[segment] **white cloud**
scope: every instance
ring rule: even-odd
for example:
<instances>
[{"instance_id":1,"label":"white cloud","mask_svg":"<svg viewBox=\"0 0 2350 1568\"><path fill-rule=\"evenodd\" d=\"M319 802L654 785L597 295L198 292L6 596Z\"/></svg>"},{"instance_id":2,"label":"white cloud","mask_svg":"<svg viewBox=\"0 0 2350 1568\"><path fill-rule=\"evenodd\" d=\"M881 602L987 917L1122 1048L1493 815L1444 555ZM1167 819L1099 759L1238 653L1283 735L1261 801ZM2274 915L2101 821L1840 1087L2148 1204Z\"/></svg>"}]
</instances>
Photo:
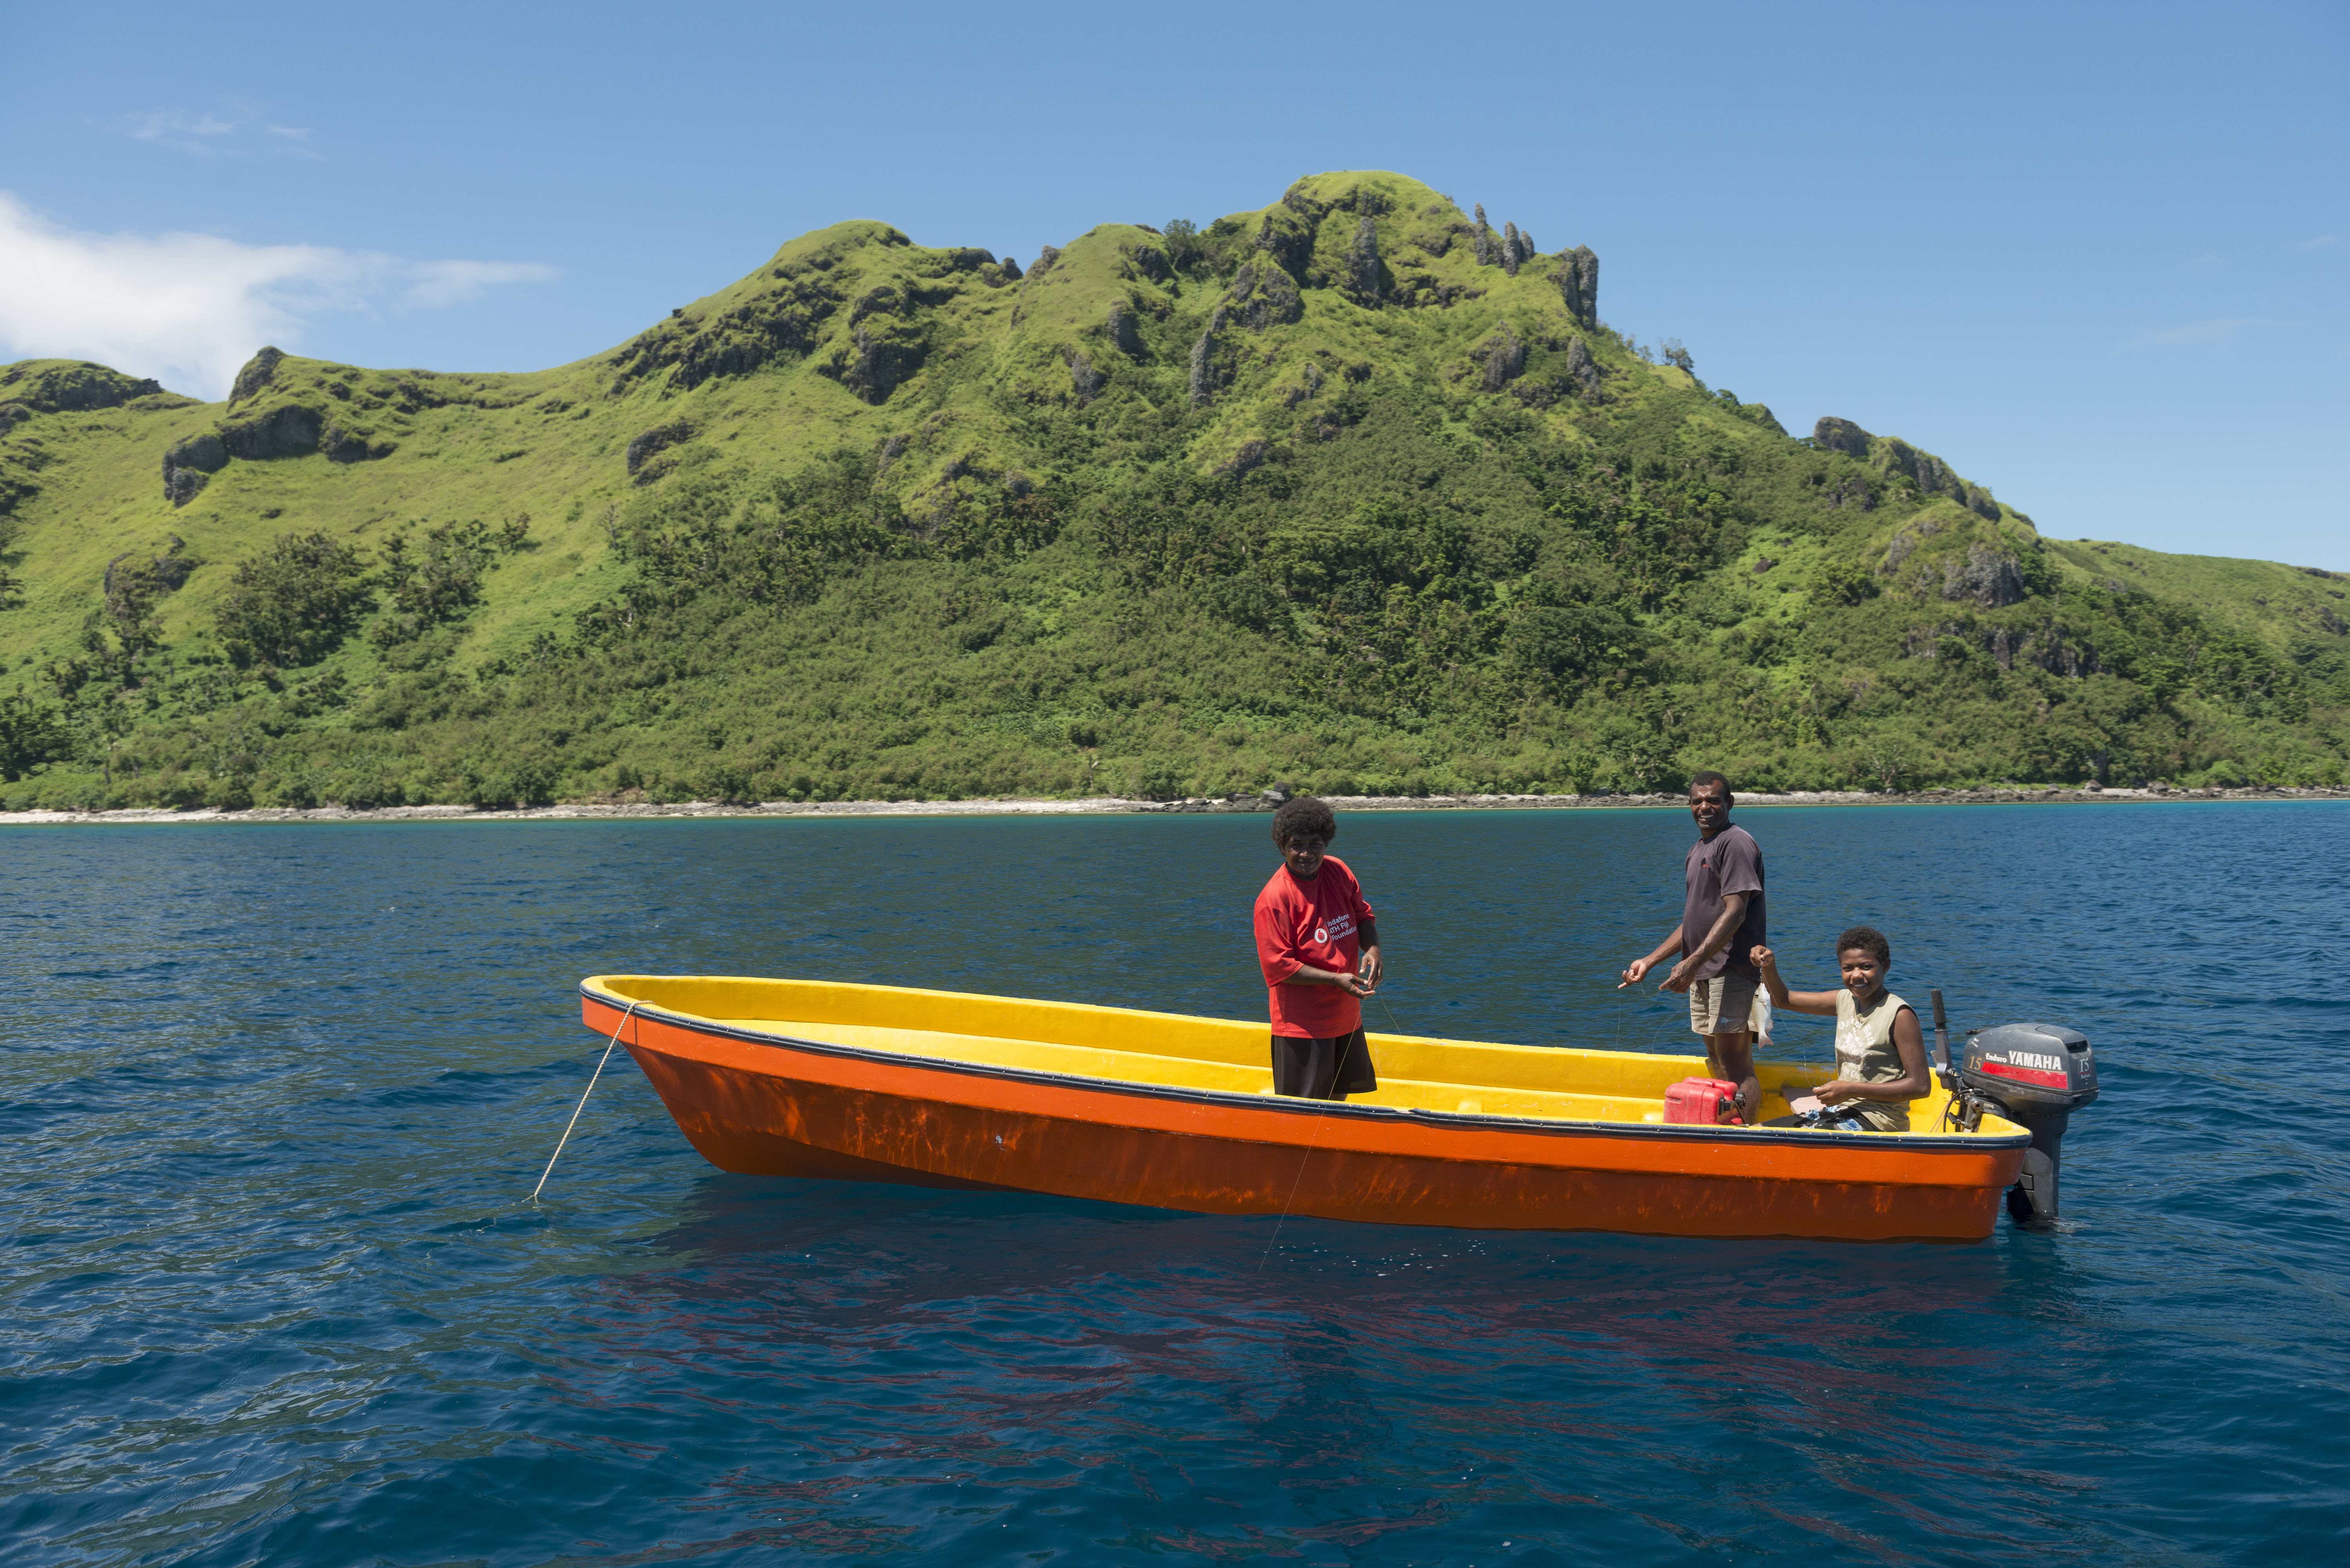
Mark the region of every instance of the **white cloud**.
<instances>
[{"instance_id":1,"label":"white cloud","mask_svg":"<svg viewBox=\"0 0 2350 1568\"><path fill-rule=\"evenodd\" d=\"M2213 319L2164 329L2147 331L2144 336L2149 342L2169 346L2222 341L2233 337L2244 327L2262 324L2259 318L2244 317Z\"/></svg>"},{"instance_id":2,"label":"white cloud","mask_svg":"<svg viewBox=\"0 0 2350 1568\"><path fill-rule=\"evenodd\" d=\"M164 109L123 115L116 123L122 133L133 139L204 156L215 155L224 140L234 135L235 125L209 113L192 113L179 109Z\"/></svg>"},{"instance_id":3,"label":"white cloud","mask_svg":"<svg viewBox=\"0 0 2350 1568\"><path fill-rule=\"evenodd\" d=\"M2343 243L2342 236L2328 234L2314 237L2298 243L2293 247L2296 250L2306 252L2331 248Z\"/></svg>"},{"instance_id":4,"label":"white cloud","mask_svg":"<svg viewBox=\"0 0 2350 1568\"><path fill-rule=\"evenodd\" d=\"M550 281L557 275L556 269L536 263L495 263L452 260L405 265L408 282L400 296L401 303L416 307L430 308L467 301L503 283Z\"/></svg>"},{"instance_id":5,"label":"white cloud","mask_svg":"<svg viewBox=\"0 0 2350 1568\"><path fill-rule=\"evenodd\" d=\"M322 161L324 156L310 146L311 130L266 122L260 106L241 99L224 99L222 112L170 108L125 113L106 123L108 128L130 139L201 157L251 157L258 151ZM265 140L255 146L249 138L255 131Z\"/></svg>"},{"instance_id":6,"label":"white cloud","mask_svg":"<svg viewBox=\"0 0 2350 1568\"><path fill-rule=\"evenodd\" d=\"M68 229L32 211L8 192L0 195L0 349L8 358L71 358L95 360L210 399L224 398L238 367L265 342L292 348L307 318L323 312L390 306L429 309L469 299L497 285L555 279L558 271L536 263L415 262L383 254L303 244L250 245L216 236L189 233L97 234Z\"/></svg>"}]
</instances>

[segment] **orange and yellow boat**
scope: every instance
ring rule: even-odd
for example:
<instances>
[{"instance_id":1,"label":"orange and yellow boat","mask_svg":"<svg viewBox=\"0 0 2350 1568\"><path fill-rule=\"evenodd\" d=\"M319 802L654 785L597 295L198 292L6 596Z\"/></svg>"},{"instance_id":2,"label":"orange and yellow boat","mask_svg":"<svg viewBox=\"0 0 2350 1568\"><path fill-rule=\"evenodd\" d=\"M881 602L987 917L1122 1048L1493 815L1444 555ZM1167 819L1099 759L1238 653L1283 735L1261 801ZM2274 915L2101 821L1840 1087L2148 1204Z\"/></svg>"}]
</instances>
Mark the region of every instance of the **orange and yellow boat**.
<instances>
[{"instance_id":1,"label":"orange and yellow boat","mask_svg":"<svg viewBox=\"0 0 2350 1568\"><path fill-rule=\"evenodd\" d=\"M1908 1134L1672 1125L1662 1120L1667 1086L1704 1070L1699 1057L1371 1034L1380 1089L1339 1104L1274 1096L1264 1024L1068 1003L870 985L772 979L605 975L581 982L583 1023L629 1049L695 1149L727 1172L1025 1191L1222 1214L1291 1214L1378 1223L1471 1228L1586 1230L1689 1236L1977 1240L1989 1235L2032 1141L2026 1129L1990 1115L1971 1132L1940 1130L1944 1090L1911 1104ZM1760 1067L1766 1118L1828 1075L1822 1069L1772 1062Z\"/></svg>"}]
</instances>

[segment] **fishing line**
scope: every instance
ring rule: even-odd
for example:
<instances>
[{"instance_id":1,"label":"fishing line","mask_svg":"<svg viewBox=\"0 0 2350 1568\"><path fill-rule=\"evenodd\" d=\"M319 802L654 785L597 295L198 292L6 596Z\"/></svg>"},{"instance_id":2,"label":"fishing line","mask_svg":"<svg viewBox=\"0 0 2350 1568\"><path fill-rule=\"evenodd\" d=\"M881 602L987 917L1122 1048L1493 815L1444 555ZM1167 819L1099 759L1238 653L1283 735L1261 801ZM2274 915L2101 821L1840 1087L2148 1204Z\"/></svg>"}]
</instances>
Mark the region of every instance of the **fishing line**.
<instances>
[{"instance_id":1,"label":"fishing line","mask_svg":"<svg viewBox=\"0 0 2350 1568\"><path fill-rule=\"evenodd\" d=\"M1308 1145L1301 1157L1300 1164L1290 1193L1285 1199L1272 1237L1264 1252L1261 1257L1257 1272L1262 1273L1271 1252L1277 1244L1278 1237L1303 1177L1304 1170L1317 1144L1320 1127L1326 1116L1327 1101L1323 1101L1323 1109L1317 1110ZM1341 1059L1334 1059L1333 1086Z\"/></svg>"},{"instance_id":2,"label":"fishing line","mask_svg":"<svg viewBox=\"0 0 2350 1568\"><path fill-rule=\"evenodd\" d=\"M1265 1251L1261 1257L1257 1272L1261 1273L1278 1241L1278 1236L1302 1181L1304 1170L1317 1145L1320 1127L1326 1118L1326 1106L1332 1102L1324 1101L1325 1109L1317 1112L1309 1142L1304 1153L1290 1193L1285 1199ZM1386 998L1374 991L1374 994L1388 1016L1394 1033L1400 1036L1404 1032ZM1343 1071L1345 1059L1342 1050L1334 1055L1332 1085L1334 1090L1338 1074Z\"/></svg>"},{"instance_id":3,"label":"fishing line","mask_svg":"<svg viewBox=\"0 0 2350 1568\"><path fill-rule=\"evenodd\" d=\"M641 1002L641 998L631 1001L612 1035L588 1087L565 1130L537 1185L531 1195L531 1201L536 1202L578 1119L609 1057L636 1007Z\"/></svg>"}]
</instances>

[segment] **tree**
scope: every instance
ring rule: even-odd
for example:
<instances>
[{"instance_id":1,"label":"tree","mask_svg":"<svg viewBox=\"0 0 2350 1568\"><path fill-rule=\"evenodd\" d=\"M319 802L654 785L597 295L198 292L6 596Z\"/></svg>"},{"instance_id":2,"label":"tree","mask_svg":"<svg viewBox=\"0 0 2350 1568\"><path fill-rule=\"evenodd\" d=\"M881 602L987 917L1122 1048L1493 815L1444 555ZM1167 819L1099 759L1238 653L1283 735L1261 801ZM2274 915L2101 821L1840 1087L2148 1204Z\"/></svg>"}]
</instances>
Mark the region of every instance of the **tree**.
<instances>
[{"instance_id":1,"label":"tree","mask_svg":"<svg viewBox=\"0 0 2350 1568\"><path fill-rule=\"evenodd\" d=\"M1206 259L1207 252L1195 225L1188 220L1175 219L1167 223L1162 238L1170 265L1179 272L1190 269Z\"/></svg>"},{"instance_id":2,"label":"tree","mask_svg":"<svg viewBox=\"0 0 2350 1568\"><path fill-rule=\"evenodd\" d=\"M309 662L331 651L372 601L372 590L357 551L319 533L278 535L263 554L239 565L217 615L218 630L232 658L241 666L258 660L283 667Z\"/></svg>"},{"instance_id":3,"label":"tree","mask_svg":"<svg viewBox=\"0 0 2350 1568\"><path fill-rule=\"evenodd\" d=\"M45 763L65 759L72 753L72 737L56 707L32 702L19 687L11 696L0 700L0 780L16 782Z\"/></svg>"}]
</instances>

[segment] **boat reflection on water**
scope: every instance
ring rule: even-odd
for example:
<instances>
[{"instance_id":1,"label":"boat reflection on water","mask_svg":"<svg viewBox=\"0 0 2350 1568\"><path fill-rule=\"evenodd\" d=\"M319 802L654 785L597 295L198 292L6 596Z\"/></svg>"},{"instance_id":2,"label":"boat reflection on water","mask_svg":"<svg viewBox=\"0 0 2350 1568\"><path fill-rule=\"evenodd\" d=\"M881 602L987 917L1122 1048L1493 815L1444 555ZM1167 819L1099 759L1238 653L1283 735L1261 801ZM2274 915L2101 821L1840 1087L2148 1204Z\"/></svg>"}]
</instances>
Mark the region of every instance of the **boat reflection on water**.
<instances>
[{"instance_id":1,"label":"boat reflection on water","mask_svg":"<svg viewBox=\"0 0 2350 1568\"><path fill-rule=\"evenodd\" d=\"M1162 1552L1301 1551L1317 1541L1372 1552L1378 1538L1431 1531L1429 1549L1467 1524L1539 1506L1542 1536L1653 1551L1659 1531L1762 1509L1784 1527L1846 1539L1856 1485L1918 1496L1957 1475L1994 1487L2015 1461L1997 1433L2013 1418L1970 1355L1949 1347L1956 1318L2012 1314L1999 1254L1925 1245L1646 1241L1601 1235L1409 1231L1326 1221L1196 1215L1029 1195L948 1193L862 1184L715 1176L697 1185L681 1223L649 1240L652 1266L592 1288L606 1375L570 1390L583 1403L626 1406L634 1440L733 1454L764 1431L770 1459L713 1469L680 1519L714 1510L731 1522L712 1543L755 1538L809 1551L1102 1536ZM1903 1471L1863 1481L1848 1461L1865 1451Z\"/></svg>"}]
</instances>

